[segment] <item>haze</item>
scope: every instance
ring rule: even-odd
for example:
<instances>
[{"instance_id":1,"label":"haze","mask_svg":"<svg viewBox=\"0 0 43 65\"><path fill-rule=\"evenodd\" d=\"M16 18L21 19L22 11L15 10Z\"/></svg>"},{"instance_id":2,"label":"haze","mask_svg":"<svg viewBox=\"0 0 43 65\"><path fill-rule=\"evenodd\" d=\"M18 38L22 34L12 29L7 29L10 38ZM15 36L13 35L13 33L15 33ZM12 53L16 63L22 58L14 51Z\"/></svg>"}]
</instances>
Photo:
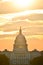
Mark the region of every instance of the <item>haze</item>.
<instances>
[{"instance_id":1,"label":"haze","mask_svg":"<svg viewBox=\"0 0 43 65\"><path fill-rule=\"evenodd\" d=\"M23 0L22 2L24 5L22 7L21 5L23 4L20 4L21 3L20 0L17 1L18 0L16 0L17 2L14 4L14 2L15 0L0 0L0 50L9 49L7 50L12 50L13 48L14 41L16 37L19 32L19 29L21 25L22 31L22 32L26 38L28 46L28 48L30 51L36 49L42 51L43 49L43 0L30 0L25 0L25 2L27 1L28 3L30 5L27 5L27 3L24 4L24 2ZM19 4L18 6L18 1L19 3Z\"/></svg>"}]
</instances>

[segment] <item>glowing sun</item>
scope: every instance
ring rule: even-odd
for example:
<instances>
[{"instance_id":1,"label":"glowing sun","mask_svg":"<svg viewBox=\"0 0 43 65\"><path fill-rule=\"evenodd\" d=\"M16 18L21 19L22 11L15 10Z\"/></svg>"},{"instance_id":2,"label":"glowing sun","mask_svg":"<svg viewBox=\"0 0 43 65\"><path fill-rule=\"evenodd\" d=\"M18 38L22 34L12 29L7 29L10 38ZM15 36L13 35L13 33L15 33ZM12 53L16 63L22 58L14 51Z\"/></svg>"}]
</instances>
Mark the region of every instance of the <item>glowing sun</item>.
<instances>
[{"instance_id":1,"label":"glowing sun","mask_svg":"<svg viewBox=\"0 0 43 65\"><path fill-rule=\"evenodd\" d=\"M19 9L24 8L28 8L28 7L33 5L35 2L35 0L1 0L4 1L8 1L13 2L13 6L17 8L21 8Z\"/></svg>"},{"instance_id":2,"label":"glowing sun","mask_svg":"<svg viewBox=\"0 0 43 65\"><path fill-rule=\"evenodd\" d=\"M21 8L25 8L32 5L34 1L35 0L12 0L14 1L14 5L16 5L16 7Z\"/></svg>"}]
</instances>

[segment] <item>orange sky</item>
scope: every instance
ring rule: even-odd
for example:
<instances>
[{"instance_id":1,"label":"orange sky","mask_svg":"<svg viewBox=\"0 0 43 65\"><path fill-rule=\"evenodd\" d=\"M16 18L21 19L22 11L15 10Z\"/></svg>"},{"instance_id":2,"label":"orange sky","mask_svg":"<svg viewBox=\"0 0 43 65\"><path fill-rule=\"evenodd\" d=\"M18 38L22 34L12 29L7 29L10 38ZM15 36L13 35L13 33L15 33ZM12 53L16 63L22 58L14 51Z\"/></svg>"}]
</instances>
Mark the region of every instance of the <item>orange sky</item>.
<instances>
[{"instance_id":1,"label":"orange sky","mask_svg":"<svg viewBox=\"0 0 43 65\"><path fill-rule=\"evenodd\" d=\"M0 50L9 49L7 50L12 50L13 48L14 40L18 33L20 26L22 27L23 34L25 35L28 45L28 49L31 50L35 49L42 50L43 50L43 0L25 0L25 2L24 4L24 0L23 1L21 0L22 1L18 0L1 0L0 3Z\"/></svg>"},{"instance_id":2,"label":"orange sky","mask_svg":"<svg viewBox=\"0 0 43 65\"><path fill-rule=\"evenodd\" d=\"M42 39L36 38L32 37L34 38L26 38L28 46L28 50L31 50L29 51L36 49L41 51L42 49L43 51L43 39L41 38ZM9 51L12 50L13 50L13 46L15 38L13 37L8 38L0 39L0 50L8 49Z\"/></svg>"}]
</instances>

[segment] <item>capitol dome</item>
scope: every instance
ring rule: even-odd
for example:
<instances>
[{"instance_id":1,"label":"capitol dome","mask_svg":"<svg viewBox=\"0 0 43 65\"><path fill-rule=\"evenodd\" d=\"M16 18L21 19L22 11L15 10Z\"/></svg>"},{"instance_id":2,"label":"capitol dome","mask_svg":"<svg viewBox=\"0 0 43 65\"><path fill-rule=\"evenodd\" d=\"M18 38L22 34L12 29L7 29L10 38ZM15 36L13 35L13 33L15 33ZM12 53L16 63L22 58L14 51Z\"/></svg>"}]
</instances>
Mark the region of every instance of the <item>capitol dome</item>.
<instances>
[{"instance_id":1,"label":"capitol dome","mask_svg":"<svg viewBox=\"0 0 43 65\"><path fill-rule=\"evenodd\" d=\"M14 49L13 47L14 52L18 53L16 52L21 53L22 53L26 52L27 48L27 45L25 37L22 33L21 26L19 32L19 33L16 38L15 40Z\"/></svg>"},{"instance_id":2,"label":"capitol dome","mask_svg":"<svg viewBox=\"0 0 43 65\"><path fill-rule=\"evenodd\" d=\"M16 43L20 42L18 43L24 42L25 44L26 40L24 36L22 33L22 31L20 27L19 33L16 38L15 43L18 42Z\"/></svg>"},{"instance_id":3,"label":"capitol dome","mask_svg":"<svg viewBox=\"0 0 43 65\"><path fill-rule=\"evenodd\" d=\"M15 41L15 43L26 43L26 40L23 34L22 35L22 31L20 27L19 33L16 38Z\"/></svg>"}]
</instances>

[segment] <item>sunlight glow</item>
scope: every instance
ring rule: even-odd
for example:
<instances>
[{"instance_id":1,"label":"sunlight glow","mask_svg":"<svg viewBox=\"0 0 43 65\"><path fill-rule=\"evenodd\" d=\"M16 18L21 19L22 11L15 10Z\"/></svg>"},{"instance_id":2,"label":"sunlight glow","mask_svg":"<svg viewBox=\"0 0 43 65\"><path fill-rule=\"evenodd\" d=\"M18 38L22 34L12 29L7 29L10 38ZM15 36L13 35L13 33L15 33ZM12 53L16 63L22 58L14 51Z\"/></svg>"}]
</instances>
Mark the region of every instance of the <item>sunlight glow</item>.
<instances>
[{"instance_id":1,"label":"sunlight glow","mask_svg":"<svg viewBox=\"0 0 43 65\"><path fill-rule=\"evenodd\" d=\"M17 8L22 9L28 8L28 7L33 5L35 2L35 0L3 0L0 2L7 2L5 1L12 2L13 7L17 7L15 8L19 9Z\"/></svg>"},{"instance_id":2,"label":"sunlight glow","mask_svg":"<svg viewBox=\"0 0 43 65\"><path fill-rule=\"evenodd\" d=\"M14 1L14 5L19 8L27 8L27 7L32 5L34 2L34 0L11 0Z\"/></svg>"}]
</instances>

